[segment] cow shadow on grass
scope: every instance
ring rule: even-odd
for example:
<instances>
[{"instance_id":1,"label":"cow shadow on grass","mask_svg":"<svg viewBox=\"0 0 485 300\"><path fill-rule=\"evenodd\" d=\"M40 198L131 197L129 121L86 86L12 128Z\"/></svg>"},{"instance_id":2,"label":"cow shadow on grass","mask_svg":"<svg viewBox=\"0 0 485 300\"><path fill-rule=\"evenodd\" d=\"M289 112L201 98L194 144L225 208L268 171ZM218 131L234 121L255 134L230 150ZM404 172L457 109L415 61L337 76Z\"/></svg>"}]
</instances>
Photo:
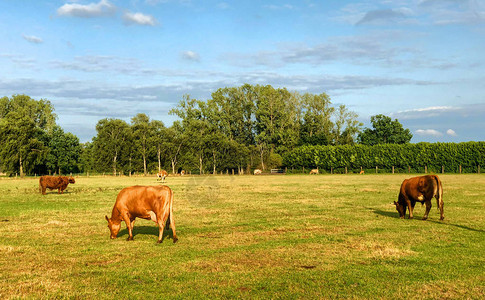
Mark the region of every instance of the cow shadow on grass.
<instances>
[{"instance_id":1,"label":"cow shadow on grass","mask_svg":"<svg viewBox=\"0 0 485 300\"><path fill-rule=\"evenodd\" d=\"M387 217L399 219L399 215L397 211L385 211L373 208L365 207L368 210L370 210L375 214Z\"/></svg>"},{"instance_id":2,"label":"cow shadow on grass","mask_svg":"<svg viewBox=\"0 0 485 300\"><path fill-rule=\"evenodd\" d=\"M57 196L61 197L66 194L74 194L74 193L69 191L65 191L61 194L60 194L56 191L46 191L46 194L44 195L40 192L38 193L42 196L53 195L59 195Z\"/></svg>"},{"instance_id":3,"label":"cow shadow on grass","mask_svg":"<svg viewBox=\"0 0 485 300\"><path fill-rule=\"evenodd\" d=\"M472 228L467 226L456 224L451 223L447 223L445 217L445 221L438 221L430 219L427 219L426 222L431 222L437 224L439 224L445 226L451 226L459 228L466 230L485 233L485 231L480 229ZM383 216L392 218L399 219L399 214L395 211L383 211L378 209L366 207L366 209L370 210L375 214ZM421 218L415 216L414 220L420 220L421 222ZM408 220L407 218L406 216L406 220Z\"/></svg>"},{"instance_id":4,"label":"cow shadow on grass","mask_svg":"<svg viewBox=\"0 0 485 300\"><path fill-rule=\"evenodd\" d=\"M136 226L136 223L133 229L133 235L134 239L135 239L137 235L152 235L157 237L157 239L159 234L159 230L158 226ZM164 232L162 241L167 238L172 239L173 239L173 233L170 227L169 228L165 227L164 228ZM128 236L128 232L127 228L121 229L118 235L118 238L127 238Z\"/></svg>"},{"instance_id":5,"label":"cow shadow on grass","mask_svg":"<svg viewBox=\"0 0 485 300\"><path fill-rule=\"evenodd\" d=\"M449 223L446 223L442 221L429 220L429 219L426 221L438 224L443 225L451 226L463 229L471 231L485 233L485 231L480 229L477 229L462 225ZM445 220L446 222L446 217Z\"/></svg>"}]
</instances>

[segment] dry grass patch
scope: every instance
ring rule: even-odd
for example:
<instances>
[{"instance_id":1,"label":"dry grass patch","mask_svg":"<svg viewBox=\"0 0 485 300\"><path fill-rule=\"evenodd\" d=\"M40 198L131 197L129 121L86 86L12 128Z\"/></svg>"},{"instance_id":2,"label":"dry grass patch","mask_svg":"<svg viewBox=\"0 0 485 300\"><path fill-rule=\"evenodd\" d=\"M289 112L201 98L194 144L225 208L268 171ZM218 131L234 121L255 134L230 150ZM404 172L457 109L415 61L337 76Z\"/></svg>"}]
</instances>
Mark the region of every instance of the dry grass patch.
<instances>
[{"instance_id":1,"label":"dry grass patch","mask_svg":"<svg viewBox=\"0 0 485 300\"><path fill-rule=\"evenodd\" d=\"M415 287L416 291L420 291L415 294L413 298L420 299L485 299L485 284L484 286L485 279L484 275L479 277L475 279L482 283L478 285L470 286L468 282L460 280L454 280L453 282L447 281L435 281L430 283L426 283Z\"/></svg>"},{"instance_id":2,"label":"dry grass patch","mask_svg":"<svg viewBox=\"0 0 485 300\"><path fill-rule=\"evenodd\" d=\"M359 256L361 255L368 258L374 258L387 259L391 258L396 260L405 256L417 255L416 252L409 249L403 249L391 243L387 242L379 242L360 239L353 239L355 240L350 240L345 243L345 247L352 250L360 253Z\"/></svg>"}]
</instances>

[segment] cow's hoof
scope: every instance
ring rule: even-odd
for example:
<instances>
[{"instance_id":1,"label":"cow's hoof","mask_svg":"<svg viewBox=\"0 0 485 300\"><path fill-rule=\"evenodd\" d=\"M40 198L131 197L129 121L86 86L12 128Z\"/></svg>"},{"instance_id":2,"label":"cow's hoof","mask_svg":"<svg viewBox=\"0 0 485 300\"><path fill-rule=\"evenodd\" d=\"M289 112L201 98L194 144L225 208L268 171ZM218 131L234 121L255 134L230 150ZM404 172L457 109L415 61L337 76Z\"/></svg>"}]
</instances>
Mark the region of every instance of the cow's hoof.
<instances>
[{"instance_id":1,"label":"cow's hoof","mask_svg":"<svg viewBox=\"0 0 485 300\"><path fill-rule=\"evenodd\" d=\"M133 237L129 237L128 236L127 241L133 241Z\"/></svg>"},{"instance_id":2,"label":"cow's hoof","mask_svg":"<svg viewBox=\"0 0 485 300\"><path fill-rule=\"evenodd\" d=\"M173 238L173 243L176 243L178 240L178 238L176 237Z\"/></svg>"},{"instance_id":3,"label":"cow's hoof","mask_svg":"<svg viewBox=\"0 0 485 300\"><path fill-rule=\"evenodd\" d=\"M158 240L157 242L158 244L162 243L162 240Z\"/></svg>"},{"instance_id":4,"label":"cow's hoof","mask_svg":"<svg viewBox=\"0 0 485 300\"><path fill-rule=\"evenodd\" d=\"M441 217L440 220L443 221L444 219L444 217Z\"/></svg>"},{"instance_id":5,"label":"cow's hoof","mask_svg":"<svg viewBox=\"0 0 485 300\"><path fill-rule=\"evenodd\" d=\"M427 220L427 217L423 217L422 220Z\"/></svg>"}]
</instances>

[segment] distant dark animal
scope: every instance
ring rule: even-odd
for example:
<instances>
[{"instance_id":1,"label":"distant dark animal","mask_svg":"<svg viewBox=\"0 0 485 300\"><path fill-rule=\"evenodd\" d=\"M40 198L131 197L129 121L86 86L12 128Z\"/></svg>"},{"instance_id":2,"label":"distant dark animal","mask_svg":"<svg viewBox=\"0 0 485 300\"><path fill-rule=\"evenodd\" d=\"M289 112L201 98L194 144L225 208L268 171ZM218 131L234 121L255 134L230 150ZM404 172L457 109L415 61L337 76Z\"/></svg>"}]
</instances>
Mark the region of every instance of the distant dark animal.
<instances>
[{"instance_id":1,"label":"distant dark animal","mask_svg":"<svg viewBox=\"0 0 485 300\"><path fill-rule=\"evenodd\" d=\"M262 170L260 169L255 169L254 171L254 175L261 175L262 174Z\"/></svg>"},{"instance_id":2,"label":"distant dark animal","mask_svg":"<svg viewBox=\"0 0 485 300\"><path fill-rule=\"evenodd\" d=\"M68 176L41 176L39 180L39 188L43 195L47 194L46 193L46 189L48 188L52 190L54 189L58 189L58 194L63 194L63 192L67 187L69 183L75 184L75 180L72 176L66 177Z\"/></svg>"},{"instance_id":3,"label":"distant dark animal","mask_svg":"<svg viewBox=\"0 0 485 300\"><path fill-rule=\"evenodd\" d=\"M319 170L317 169L312 169L309 174L311 175L314 174L319 174Z\"/></svg>"},{"instance_id":4,"label":"distant dark animal","mask_svg":"<svg viewBox=\"0 0 485 300\"><path fill-rule=\"evenodd\" d=\"M157 173L157 180L162 180L160 181L165 182L167 175L168 177L168 172L165 170L161 170L161 171Z\"/></svg>"},{"instance_id":5,"label":"distant dark animal","mask_svg":"<svg viewBox=\"0 0 485 300\"><path fill-rule=\"evenodd\" d=\"M167 186L162 185L158 186L133 186L122 189L119 193L113 208L111 218L105 217L108 222L108 227L110 231L111 240L116 238L121 226L121 221L125 221L129 234L128 240L133 240L133 229L135 218L140 218L152 220L159 225L159 232L158 243L162 243L164 225L169 223L172 230L174 244L178 239L175 230L175 225L173 215L173 191Z\"/></svg>"},{"instance_id":6,"label":"distant dark animal","mask_svg":"<svg viewBox=\"0 0 485 300\"><path fill-rule=\"evenodd\" d=\"M416 202L420 202L422 204L426 204L426 210L422 220L427 220L430 209L432 206L431 201L434 196L437 201L438 210L440 211L440 220L444 219L443 205L444 206L442 197L443 191L441 182L438 176L434 175L427 175L425 176L420 176L407 179L404 180L401 186L399 194L398 201L394 201L397 211L399 212L400 218L405 218L406 210L409 209L409 218L413 219L413 210Z\"/></svg>"}]
</instances>

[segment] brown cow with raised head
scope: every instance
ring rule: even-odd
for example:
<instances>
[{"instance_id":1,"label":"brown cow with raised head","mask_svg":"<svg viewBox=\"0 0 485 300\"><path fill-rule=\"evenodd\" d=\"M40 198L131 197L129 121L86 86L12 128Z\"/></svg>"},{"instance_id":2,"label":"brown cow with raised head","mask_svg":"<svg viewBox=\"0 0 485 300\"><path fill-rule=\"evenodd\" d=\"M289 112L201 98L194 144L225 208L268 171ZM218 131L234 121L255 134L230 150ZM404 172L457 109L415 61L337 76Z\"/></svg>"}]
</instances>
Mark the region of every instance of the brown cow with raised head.
<instances>
[{"instance_id":1,"label":"brown cow with raised head","mask_svg":"<svg viewBox=\"0 0 485 300\"><path fill-rule=\"evenodd\" d=\"M312 169L309 174L311 175L314 174L319 174L319 170L317 169Z\"/></svg>"},{"instance_id":2,"label":"brown cow with raised head","mask_svg":"<svg viewBox=\"0 0 485 300\"><path fill-rule=\"evenodd\" d=\"M160 180L161 180L163 184L164 183L166 179L167 175L168 177L168 172L165 170L161 170L161 171L157 173L157 181Z\"/></svg>"},{"instance_id":3,"label":"brown cow with raised head","mask_svg":"<svg viewBox=\"0 0 485 300\"><path fill-rule=\"evenodd\" d=\"M424 176L420 176L407 179L404 180L401 186L399 194L398 201L394 201L397 211L399 212L400 218L405 218L406 210L409 209L409 218L413 219L413 210L416 202L420 202L422 204L426 204L426 210L422 220L427 220L430 209L432 208L431 200L434 196L437 201L438 210L440 211L440 220L444 219L443 205L444 206L442 197L443 191L441 182L438 176L434 175L428 175Z\"/></svg>"},{"instance_id":4,"label":"brown cow with raised head","mask_svg":"<svg viewBox=\"0 0 485 300\"><path fill-rule=\"evenodd\" d=\"M159 225L159 232L158 243L162 243L164 225L169 223L172 230L174 244L178 239L175 230L175 225L173 215L173 192L168 186L162 185L160 186L133 186L125 188L119 192L113 208L111 218L105 217L108 222L108 226L110 230L110 236L112 240L116 238L121 226L121 221L125 221L129 234L128 240L133 240L133 229L135 218L140 218L152 220Z\"/></svg>"},{"instance_id":5,"label":"brown cow with raised head","mask_svg":"<svg viewBox=\"0 0 485 300\"><path fill-rule=\"evenodd\" d=\"M52 190L54 189L58 189L58 194L63 194L63 192L67 187L69 183L75 183L75 179L71 176L67 177L68 176L41 176L39 180L39 188L43 195L47 194L46 193L46 189L48 188Z\"/></svg>"}]
</instances>

